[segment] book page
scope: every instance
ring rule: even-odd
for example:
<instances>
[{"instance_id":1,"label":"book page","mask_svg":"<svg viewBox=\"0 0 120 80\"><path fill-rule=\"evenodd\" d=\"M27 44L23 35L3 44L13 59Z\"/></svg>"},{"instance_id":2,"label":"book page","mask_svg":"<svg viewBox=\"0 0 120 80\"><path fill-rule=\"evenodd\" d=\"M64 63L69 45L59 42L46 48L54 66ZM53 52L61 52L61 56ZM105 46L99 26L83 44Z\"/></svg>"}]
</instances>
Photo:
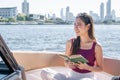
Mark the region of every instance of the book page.
<instances>
[{"instance_id":1,"label":"book page","mask_svg":"<svg viewBox=\"0 0 120 80\"><path fill-rule=\"evenodd\" d=\"M71 62L79 63L80 62L84 63L88 63L89 61L81 55L72 55L71 57L70 55Z\"/></svg>"},{"instance_id":2,"label":"book page","mask_svg":"<svg viewBox=\"0 0 120 80\"><path fill-rule=\"evenodd\" d=\"M84 63L88 63L89 61L82 56L80 55L73 55L69 56L61 54L58 55L66 60L68 60L72 62L77 63L81 62Z\"/></svg>"}]
</instances>

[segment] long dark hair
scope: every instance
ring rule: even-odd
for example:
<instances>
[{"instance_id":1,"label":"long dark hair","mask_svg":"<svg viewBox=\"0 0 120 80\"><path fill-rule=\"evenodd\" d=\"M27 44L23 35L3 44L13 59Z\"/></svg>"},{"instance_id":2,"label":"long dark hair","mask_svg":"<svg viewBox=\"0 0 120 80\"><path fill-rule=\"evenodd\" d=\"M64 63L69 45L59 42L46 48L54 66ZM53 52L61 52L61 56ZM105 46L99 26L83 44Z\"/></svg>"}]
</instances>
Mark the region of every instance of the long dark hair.
<instances>
[{"instance_id":1,"label":"long dark hair","mask_svg":"<svg viewBox=\"0 0 120 80\"><path fill-rule=\"evenodd\" d=\"M92 39L94 40L95 39L94 34L93 24L93 20L91 16L86 13L79 13L76 17L76 18L80 18L85 24L86 25L90 24L90 27L88 31L88 36ZM72 44L72 55L76 54L78 49L80 48L80 44L81 40L80 41L80 36L77 36L77 38L75 38Z\"/></svg>"}]
</instances>

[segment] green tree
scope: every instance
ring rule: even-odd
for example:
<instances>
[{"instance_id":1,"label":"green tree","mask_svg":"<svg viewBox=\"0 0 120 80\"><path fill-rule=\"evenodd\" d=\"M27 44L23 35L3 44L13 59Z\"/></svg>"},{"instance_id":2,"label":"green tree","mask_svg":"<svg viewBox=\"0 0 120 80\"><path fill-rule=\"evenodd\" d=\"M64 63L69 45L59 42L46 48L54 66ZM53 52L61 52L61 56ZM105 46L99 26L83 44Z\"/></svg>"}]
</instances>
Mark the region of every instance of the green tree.
<instances>
[{"instance_id":1,"label":"green tree","mask_svg":"<svg viewBox=\"0 0 120 80\"><path fill-rule=\"evenodd\" d=\"M20 14L17 15L17 20L20 21L25 21L26 19L26 15Z\"/></svg>"},{"instance_id":2,"label":"green tree","mask_svg":"<svg viewBox=\"0 0 120 80\"><path fill-rule=\"evenodd\" d=\"M56 18L56 19L55 23L58 24L65 24L65 22L60 18Z\"/></svg>"},{"instance_id":3,"label":"green tree","mask_svg":"<svg viewBox=\"0 0 120 80\"><path fill-rule=\"evenodd\" d=\"M46 18L45 23L53 23L53 20L49 19L47 19Z\"/></svg>"},{"instance_id":4,"label":"green tree","mask_svg":"<svg viewBox=\"0 0 120 80\"><path fill-rule=\"evenodd\" d=\"M8 19L6 18L0 18L0 22L8 22Z\"/></svg>"},{"instance_id":5,"label":"green tree","mask_svg":"<svg viewBox=\"0 0 120 80\"><path fill-rule=\"evenodd\" d=\"M16 19L14 18L8 18L8 22L16 22Z\"/></svg>"}]
</instances>

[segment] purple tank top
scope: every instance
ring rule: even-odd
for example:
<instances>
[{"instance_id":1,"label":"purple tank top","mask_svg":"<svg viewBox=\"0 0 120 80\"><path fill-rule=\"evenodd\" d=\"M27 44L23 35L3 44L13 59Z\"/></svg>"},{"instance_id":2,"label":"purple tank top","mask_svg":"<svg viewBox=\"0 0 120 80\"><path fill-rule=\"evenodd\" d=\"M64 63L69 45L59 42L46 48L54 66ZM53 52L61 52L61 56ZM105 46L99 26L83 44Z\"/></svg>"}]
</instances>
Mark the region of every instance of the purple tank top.
<instances>
[{"instance_id":1,"label":"purple tank top","mask_svg":"<svg viewBox=\"0 0 120 80\"><path fill-rule=\"evenodd\" d=\"M77 55L79 55L79 54L86 58L86 59L90 62L86 64L89 64L87 65L94 66L95 60L96 60L95 57L95 48L96 42L93 42L92 48L90 49L80 49L77 51ZM75 71L81 73L87 73L92 71L81 69L80 69L76 67L77 68L73 69Z\"/></svg>"}]
</instances>

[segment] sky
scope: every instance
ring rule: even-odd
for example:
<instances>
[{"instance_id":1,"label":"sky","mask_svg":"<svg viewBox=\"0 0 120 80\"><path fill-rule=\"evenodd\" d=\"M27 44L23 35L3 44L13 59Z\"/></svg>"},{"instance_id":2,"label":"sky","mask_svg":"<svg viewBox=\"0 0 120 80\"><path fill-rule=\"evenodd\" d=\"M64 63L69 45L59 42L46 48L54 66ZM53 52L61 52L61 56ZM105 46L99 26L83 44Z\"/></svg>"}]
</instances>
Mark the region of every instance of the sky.
<instances>
[{"instance_id":1,"label":"sky","mask_svg":"<svg viewBox=\"0 0 120 80\"><path fill-rule=\"evenodd\" d=\"M29 12L35 14L49 14L47 13L51 14L55 13L56 15L56 16L60 17L60 11L62 7L64 11L64 15L65 14L65 10L68 5L70 8L70 13L71 11L74 15L75 17L78 13L82 12L86 12L89 13L89 11L92 11L98 14L99 16L100 12L100 6L101 2L103 2L105 7L104 10L105 8L105 16L106 14L106 4L107 0L27 0L28 3L29 1L30 8ZM19 13L23 12L22 11L22 7L21 5L24 0L0 0L0 7L14 7L16 6L18 10ZM120 17L120 0L111 0L111 8L115 10L117 18L118 17Z\"/></svg>"}]
</instances>

